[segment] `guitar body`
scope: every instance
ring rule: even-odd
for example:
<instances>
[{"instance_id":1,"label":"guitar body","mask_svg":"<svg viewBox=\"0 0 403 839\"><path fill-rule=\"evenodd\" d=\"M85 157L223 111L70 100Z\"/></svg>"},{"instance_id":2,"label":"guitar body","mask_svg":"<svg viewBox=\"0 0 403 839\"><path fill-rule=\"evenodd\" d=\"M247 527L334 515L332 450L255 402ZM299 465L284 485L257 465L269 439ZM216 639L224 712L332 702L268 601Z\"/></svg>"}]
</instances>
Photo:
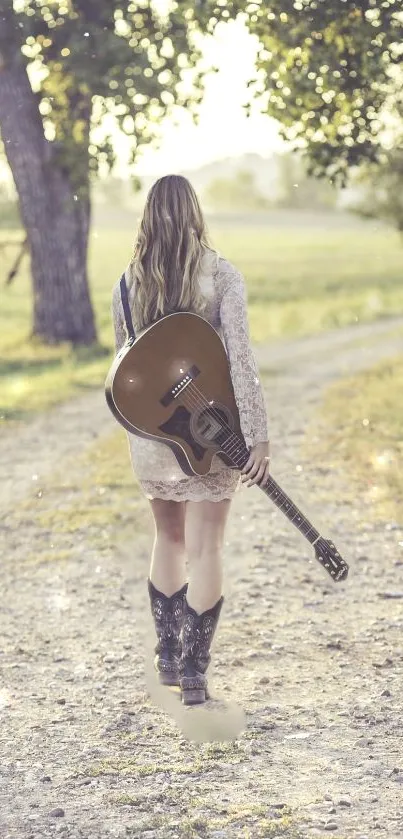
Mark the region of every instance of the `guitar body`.
<instances>
[{"instance_id":1,"label":"guitar body","mask_svg":"<svg viewBox=\"0 0 403 839\"><path fill-rule=\"evenodd\" d=\"M243 440L225 347L215 329L202 317L193 313L179 312L162 318L148 328L129 345L125 345L115 359L106 380L105 391L108 405L118 421L131 433L166 443L174 452L186 475L205 475L210 471L213 455L219 453L228 466L234 467L234 463L220 447L227 437L222 434L222 424Z\"/></svg>"}]
</instances>

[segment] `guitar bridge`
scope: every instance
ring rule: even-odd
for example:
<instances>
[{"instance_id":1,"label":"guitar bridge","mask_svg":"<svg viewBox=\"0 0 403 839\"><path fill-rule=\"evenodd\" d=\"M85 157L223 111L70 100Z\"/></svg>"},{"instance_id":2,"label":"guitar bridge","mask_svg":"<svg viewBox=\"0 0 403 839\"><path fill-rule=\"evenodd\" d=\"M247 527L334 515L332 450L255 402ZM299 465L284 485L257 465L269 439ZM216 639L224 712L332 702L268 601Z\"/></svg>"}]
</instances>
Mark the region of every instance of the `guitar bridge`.
<instances>
[{"instance_id":1,"label":"guitar bridge","mask_svg":"<svg viewBox=\"0 0 403 839\"><path fill-rule=\"evenodd\" d=\"M172 403L189 385L200 373L199 368L195 365L193 365L182 378L177 380L172 387L164 395L160 400L160 403L165 407Z\"/></svg>"}]
</instances>

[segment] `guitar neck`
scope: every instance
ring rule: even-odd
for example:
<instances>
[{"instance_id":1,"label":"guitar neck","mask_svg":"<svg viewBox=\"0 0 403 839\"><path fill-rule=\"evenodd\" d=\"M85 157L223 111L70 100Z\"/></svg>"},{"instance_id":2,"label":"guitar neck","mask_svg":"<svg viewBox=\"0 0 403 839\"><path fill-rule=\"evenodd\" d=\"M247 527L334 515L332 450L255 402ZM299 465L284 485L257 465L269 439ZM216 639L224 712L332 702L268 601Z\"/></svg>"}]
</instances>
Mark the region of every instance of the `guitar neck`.
<instances>
[{"instance_id":1,"label":"guitar neck","mask_svg":"<svg viewBox=\"0 0 403 839\"><path fill-rule=\"evenodd\" d=\"M284 514L311 544L314 544L320 536L320 534L274 479L270 475L264 485L259 485L259 487ZM222 447L237 468L242 469L249 457L249 452L241 438L233 434L231 440L227 440Z\"/></svg>"},{"instance_id":2,"label":"guitar neck","mask_svg":"<svg viewBox=\"0 0 403 839\"><path fill-rule=\"evenodd\" d=\"M320 536L320 534L301 511L281 488L273 478L270 476L264 485L260 487L265 493L297 528L310 543L314 544Z\"/></svg>"}]
</instances>

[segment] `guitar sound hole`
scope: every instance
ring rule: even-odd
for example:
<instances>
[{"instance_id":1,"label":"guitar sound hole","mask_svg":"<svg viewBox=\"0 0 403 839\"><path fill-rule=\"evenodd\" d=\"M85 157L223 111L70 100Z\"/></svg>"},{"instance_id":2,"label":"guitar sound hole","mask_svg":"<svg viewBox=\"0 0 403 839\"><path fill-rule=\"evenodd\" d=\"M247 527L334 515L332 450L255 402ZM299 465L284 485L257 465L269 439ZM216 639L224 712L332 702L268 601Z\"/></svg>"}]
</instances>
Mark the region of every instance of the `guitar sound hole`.
<instances>
[{"instance_id":1,"label":"guitar sound hole","mask_svg":"<svg viewBox=\"0 0 403 839\"><path fill-rule=\"evenodd\" d=\"M230 435L234 426L232 416L226 406L214 402L212 406L204 407L193 412L191 418L191 432L195 440L202 445L207 446L214 444L223 445Z\"/></svg>"}]
</instances>

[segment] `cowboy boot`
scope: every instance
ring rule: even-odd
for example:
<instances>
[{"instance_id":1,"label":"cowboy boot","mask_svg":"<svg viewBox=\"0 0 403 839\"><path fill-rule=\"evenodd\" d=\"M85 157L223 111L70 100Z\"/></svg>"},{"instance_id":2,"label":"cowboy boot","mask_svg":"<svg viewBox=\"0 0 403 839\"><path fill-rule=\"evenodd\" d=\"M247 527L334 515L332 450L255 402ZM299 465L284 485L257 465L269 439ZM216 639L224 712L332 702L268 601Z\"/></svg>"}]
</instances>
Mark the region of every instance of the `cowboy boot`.
<instances>
[{"instance_id":1,"label":"cowboy boot","mask_svg":"<svg viewBox=\"0 0 403 839\"><path fill-rule=\"evenodd\" d=\"M188 583L169 597L157 590L148 577L148 589L150 598L151 610L154 620L158 641L154 650L156 654L153 665L158 673L160 684L167 685L179 685L178 667L181 654L180 632L183 618L183 602Z\"/></svg>"},{"instance_id":2,"label":"cowboy boot","mask_svg":"<svg viewBox=\"0 0 403 839\"><path fill-rule=\"evenodd\" d=\"M182 628L181 632L182 652L179 664L179 683L182 695L182 702L186 705L202 703L210 698L208 690L207 678L205 674L211 659L209 650L213 639L224 599L222 595L214 606L199 615L189 604L185 594Z\"/></svg>"}]
</instances>

